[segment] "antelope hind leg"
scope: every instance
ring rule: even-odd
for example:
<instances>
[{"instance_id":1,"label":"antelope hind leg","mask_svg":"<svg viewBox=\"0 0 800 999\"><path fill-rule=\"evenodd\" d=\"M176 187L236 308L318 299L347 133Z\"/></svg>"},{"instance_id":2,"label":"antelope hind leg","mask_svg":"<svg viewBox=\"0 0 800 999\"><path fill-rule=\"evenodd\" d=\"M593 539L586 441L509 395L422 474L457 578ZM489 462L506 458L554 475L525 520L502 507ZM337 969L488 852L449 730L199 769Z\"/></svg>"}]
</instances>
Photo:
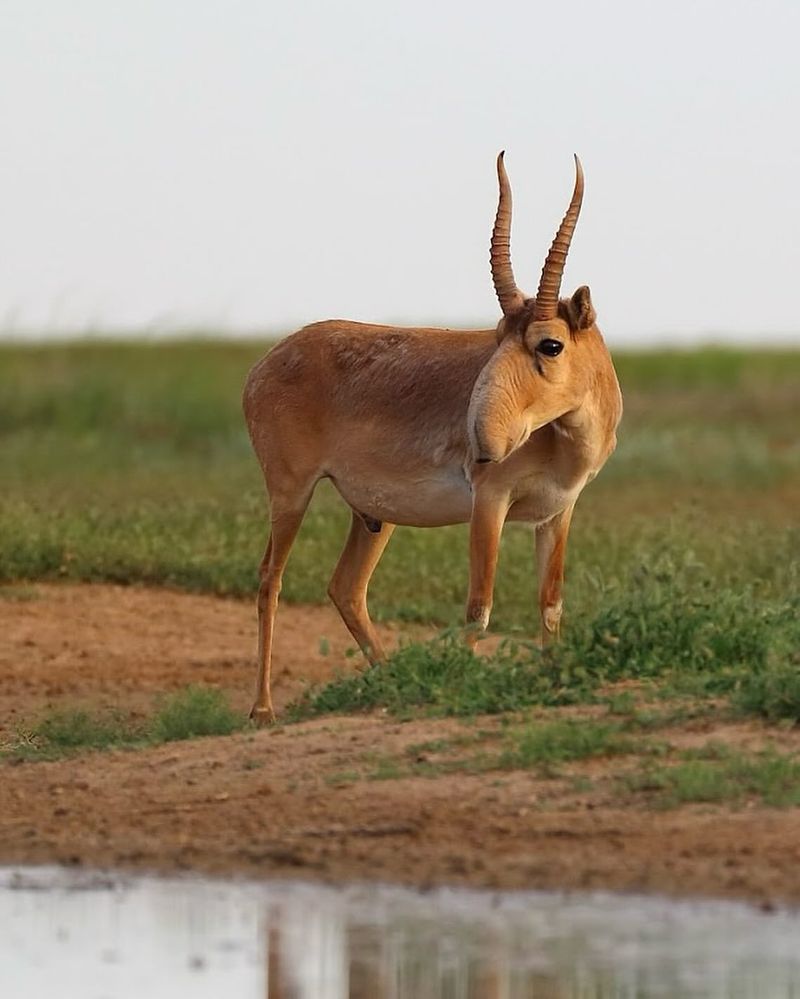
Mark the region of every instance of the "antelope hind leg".
<instances>
[{"instance_id":1,"label":"antelope hind leg","mask_svg":"<svg viewBox=\"0 0 800 999\"><path fill-rule=\"evenodd\" d=\"M354 511L349 535L328 587L328 593L348 629L371 664L375 664L385 658L385 651L368 613L367 592L370 579L394 530L395 525L376 521L367 522L367 518Z\"/></svg>"},{"instance_id":2,"label":"antelope hind leg","mask_svg":"<svg viewBox=\"0 0 800 999\"><path fill-rule=\"evenodd\" d=\"M301 505L292 509L282 509L273 503L272 518L272 529L260 570L260 582L258 594L258 669L255 700L250 716L258 725L271 723L275 718L271 695L271 675L272 645L275 616L282 583L282 577L291 547L301 523L310 497L310 492Z\"/></svg>"}]
</instances>

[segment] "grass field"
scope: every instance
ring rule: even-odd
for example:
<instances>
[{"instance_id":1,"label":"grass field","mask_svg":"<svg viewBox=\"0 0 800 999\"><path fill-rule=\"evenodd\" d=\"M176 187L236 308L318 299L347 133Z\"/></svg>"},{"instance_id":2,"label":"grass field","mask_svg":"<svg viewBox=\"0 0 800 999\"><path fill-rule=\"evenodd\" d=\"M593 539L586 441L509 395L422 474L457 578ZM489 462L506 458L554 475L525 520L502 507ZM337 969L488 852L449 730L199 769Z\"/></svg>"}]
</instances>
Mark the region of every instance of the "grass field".
<instances>
[{"instance_id":1,"label":"grass field","mask_svg":"<svg viewBox=\"0 0 800 999\"><path fill-rule=\"evenodd\" d=\"M281 645L277 725L258 732L245 717L254 677L254 606L152 588L253 597L268 526L263 484L243 426L239 398L246 373L266 344L196 341L0 346L0 784L3 863L81 863L99 869L204 870L242 875L506 887L676 892L797 902L800 892L795 855L800 775L800 352L713 350L615 355L626 404L617 453L580 499L570 536L562 643L543 651L532 641L538 631L533 531L512 523L504 533L492 627L507 637L469 652L460 635L467 576L467 527L396 531L371 585L372 615L401 623L381 630L400 647L378 668L339 673L348 641L331 608L287 607L278 615L276 647ZM322 483L291 556L282 589L285 602L322 603L350 516L331 487ZM41 585L46 581L142 583L141 588ZM402 642L402 635L437 634L428 642Z\"/></svg>"},{"instance_id":2,"label":"grass field","mask_svg":"<svg viewBox=\"0 0 800 999\"><path fill-rule=\"evenodd\" d=\"M663 678L678 690L704 694L734 692L742 704L776 718L799 714L798 651L800 644L800 352L709 350L615 354L626 405L617 453L579 501L570 541L562 651L535 680L524 676L536 654L524 646L501 653L521 677L519 689L497 690L477 679L478 694L457 682L464 712L513 707L526 703L565 703L609 680ZM205 341L6 346L0 348L0 581L55 579L142 582L221 594L252 595L268 527L262 481L244 430L239 400L245 373L266 347L262 343ZM462 526L433 530L398 530L370 587L374 617L455 626L461 621L466 590L467 528ZM347 530L349 514L331 487L322 483L306 519L285 575L283 600L320 603ZM334 707L363 707L399 698L397 705L433 705L447 683L441 674L455 656L455 676L464 678L464 654L446 645L406 654L394 689L391 670L373 685L354 682L326 693ZM523 639L537 630L532 532L523 525L509 525L505 531L492 626ZM420 681L409 694L407 679L413 675Z\"/></svg>"}]
</instances>

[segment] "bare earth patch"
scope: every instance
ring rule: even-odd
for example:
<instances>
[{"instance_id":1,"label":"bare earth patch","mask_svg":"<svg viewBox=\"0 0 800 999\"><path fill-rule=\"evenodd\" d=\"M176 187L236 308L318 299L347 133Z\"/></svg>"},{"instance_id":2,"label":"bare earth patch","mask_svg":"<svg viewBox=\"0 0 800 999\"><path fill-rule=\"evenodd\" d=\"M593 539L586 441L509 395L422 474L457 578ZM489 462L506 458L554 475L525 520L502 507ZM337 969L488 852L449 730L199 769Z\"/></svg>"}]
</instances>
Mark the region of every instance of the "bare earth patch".
<instances>
[{"instance_id":1,"label":"bare earth patch","mask_svg":"<svg viewBox=\"0 0 800 999\"><path fill-rule=\"evenodd\" d=\"M380 780L376 759L410 760L420 744L498 726L497 719L481 719L477 727L447 720L400 723L385 716L330 718L268 730L129 751L89 752L57 762L0 762L0 863L59 862L168 871L188 868L212 872L325 879L374 879L420 885L445 883L512 888L599 888L800 901L800 810L767 808L749 800L739 805L690 805L667 811L652 810L640 794L626 793L612 777L632 761L598 758L563 766L556 780L528 771L403 776ZM250 603L130 587L37 585L15 588L0 598L0 741L7 740L52 708L121 706L147 715L156 696L196 682L221 687L237 708L248 708L254 676L255 614ZM281 606L274 654L282 669L275 688L278 709L310 682L359 662L344 655L353 643L332 608ZM743 749L761 746L768 739L760 725L699 721L657 733L678 747L715 739ZM796 747L797 735L772 729L772 739ZM390 643L398 631L385 628Z\"/></svg>"}]
</instances>

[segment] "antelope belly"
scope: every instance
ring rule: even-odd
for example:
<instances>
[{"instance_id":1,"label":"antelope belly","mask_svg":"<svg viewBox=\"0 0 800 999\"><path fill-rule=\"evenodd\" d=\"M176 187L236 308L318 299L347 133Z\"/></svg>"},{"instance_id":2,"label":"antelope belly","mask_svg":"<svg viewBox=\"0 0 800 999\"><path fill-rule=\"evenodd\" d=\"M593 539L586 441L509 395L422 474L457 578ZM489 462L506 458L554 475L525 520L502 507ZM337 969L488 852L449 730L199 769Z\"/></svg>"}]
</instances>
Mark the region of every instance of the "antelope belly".
<instances>
[{"instance_id":1,"label":"antelope belly","mask_svg":"<svg viewBox=\"0 0 800 999\"><path fill-rule=\"evenodd\" d=\"M374 519L399 525L430 527L466 522L470 519L472 504L471 489L461 469L445 468L413 477L393 478L387 469L384 475L361 475L354 471L331 476L337 490L352 508Z\"/></svg>"}]
</instances>

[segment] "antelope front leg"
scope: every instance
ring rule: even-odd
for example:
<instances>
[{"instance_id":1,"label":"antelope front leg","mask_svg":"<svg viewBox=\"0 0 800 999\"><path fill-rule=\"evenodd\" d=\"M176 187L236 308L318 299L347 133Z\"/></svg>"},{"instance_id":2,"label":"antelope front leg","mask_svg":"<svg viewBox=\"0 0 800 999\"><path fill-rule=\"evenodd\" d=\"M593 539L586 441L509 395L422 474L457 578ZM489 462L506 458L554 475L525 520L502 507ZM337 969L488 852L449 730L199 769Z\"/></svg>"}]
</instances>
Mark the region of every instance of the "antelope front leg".
<instances>
[{"instance_id":1,"label":"antelope front leg","mask_svg":"<svg viewBox=\"0 0 800 999\"><path fill-rule=\"evenodd\" d=\"M494 584L501 532L508 509L507 499L494 496L483 498L475 496L470 527L470 578L469 593L466 611L466 642L473 649L488 627L493 600Z\"/></svg>"},{"instance_id":2,"label":"antelope front leg","mask_svg":"<svg viewBox=\"0 0 800 999\"><path fill-rule=\"evenodd\" d=\"M542 627L542 643L546 644L550 641L558 639L560 632L560 623L562 612L562 590L567 539L574 505L573 505L536 529L536 549L539 585L539 604Z\"/></svg>"}]
</instances>

